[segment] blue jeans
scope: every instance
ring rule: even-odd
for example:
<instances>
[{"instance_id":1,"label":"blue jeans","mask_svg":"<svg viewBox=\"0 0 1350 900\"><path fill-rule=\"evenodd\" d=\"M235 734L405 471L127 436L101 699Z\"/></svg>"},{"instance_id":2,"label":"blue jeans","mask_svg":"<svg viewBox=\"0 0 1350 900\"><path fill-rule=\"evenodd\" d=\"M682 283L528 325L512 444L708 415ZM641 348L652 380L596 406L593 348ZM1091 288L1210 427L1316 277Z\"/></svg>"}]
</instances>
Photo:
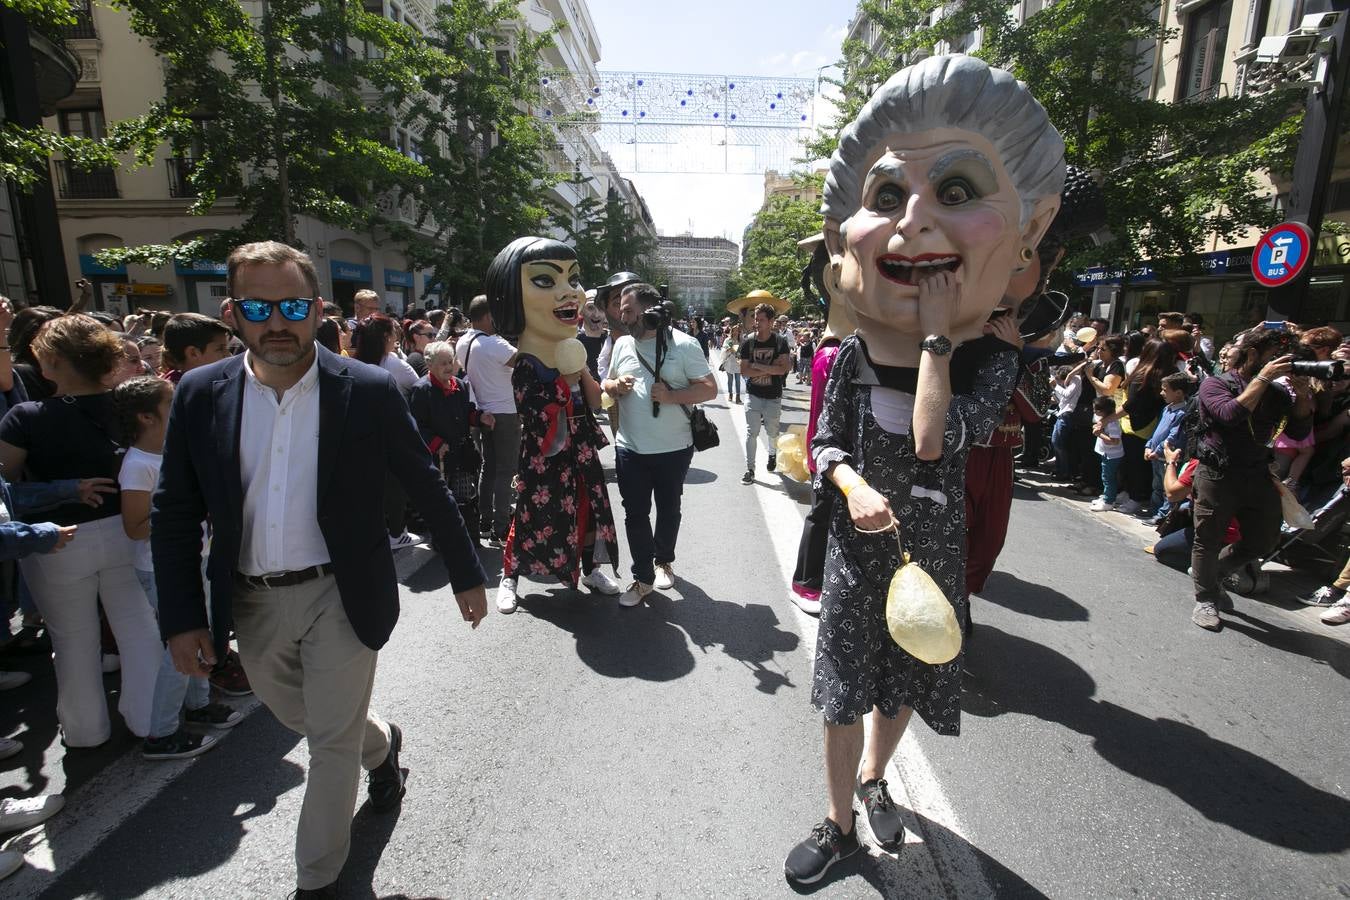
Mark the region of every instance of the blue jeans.
<instances>
[{"instance_id":1,"label":"blue jeans","mask_svg":"<svg viewBox=\"0 0 1350 900\"><path fill-rule=\"evenodd\" d=\"M1101 457L1101 470L1103 486L1102 498L1109 504L1114 504L1118 494L1118 475L1123 459L1122 457Z\"/></svg>"},{"instance_id":2,"label":"blue jeans","mask_svg":"<svg viewBox=\"0 0 1350 900\"><path fill-rule=\"evenodd\" d=\"M150 732L148 736L152 738L161 738L174 734L179 728L181 710L185 708L190 710L202 708L209 703L210 684L207 678L186 676L175 669L170 651L165 647L155 683ZM154 573L137 569L136 574L152 607L158 616L158 602Z\"/></svg>"},{"instance_id":3,"label":"blue jeans","mask_svg":"<svg viewBox=\"0 0 1350 900\"><path fill-rule=\"evenodd\" d=\"M739 398L741 394L742 377L739 372L726 372L727 392L729 398L734 397Z\"/></svg>"},{"instance_id":4,"label":"blue jeans","mask_svg":"<svg viewBox=\"0 0 1350 900\"><path fill-rule=\"evenodd\" d=\"M1170 510L1171 504L1166 498L1164 487L1164 480L1165 460L1159 456L1151 460L1153 477L1149 507L1155 510L1155 515L1166 515Z\"/></svg>"},{"instance_id":5,"label":"blue jeans","mask_svg":"<svg viewBox=\"0 0 1350 900\"><path fill-rule=\"evenodd\" d=\"M625 512L625 528L630 552L633 559L631 570L635 579L645 585L653 584L655 564L673 563L681 518L681 499L685 480L695 449L691 446L683 450L653 454L641 454L622 448L616 449L616 465L618 484ZM653 531L650 515L654 499L656 508L656 523Z\"/></svg>"},{"instance_id":6,"label":"blue jeans","mask_svg":"<svg viewBox=\"0 0 1350 900\"><path fill-rule=\"evenodd\" d=\"M1071 452L1071 415L1064 415L1056 418L1053 428L1051 439L1055 454L1055 474L1058 481L1069 481L1073 475L1073 462Z\"/></svg>"}]
</instances>

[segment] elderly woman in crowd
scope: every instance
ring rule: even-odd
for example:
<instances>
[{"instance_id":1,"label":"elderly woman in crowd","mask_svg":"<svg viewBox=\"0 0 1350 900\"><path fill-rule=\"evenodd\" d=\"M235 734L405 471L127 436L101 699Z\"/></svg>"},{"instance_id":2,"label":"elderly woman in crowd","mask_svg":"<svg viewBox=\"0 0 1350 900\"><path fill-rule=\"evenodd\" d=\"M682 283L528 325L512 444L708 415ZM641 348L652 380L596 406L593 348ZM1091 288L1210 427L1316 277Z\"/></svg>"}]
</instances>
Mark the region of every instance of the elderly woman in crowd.
<instances>
[{"instance_id":1,"label":"elderly woman in crowd","mask_svg":"<svg viewBox=\"0 0 1350 900\"><path fill-rule=\"evenodd\" d=\"M58 689L57 711L67 747L96 747L112 735L103 686L98 608L101 603L118 644L122 660L119 708L130 730L139 737L148 735L156 676L162 647L154 614L133 568L134 546L123 530L115 485L121 461L121 424L108 386L126 356L121 340L91 317L71 314L44 323L31 345L42 372L54 384L59 397L17 404L0 421L0 468L13 479L26 470L31 480L45 482L90 478L80 502L69 502L52 509L48 517L60 526L78 526L74 540L58 554L27 557L20 565L51 636Z\"/></svg>"},{"instance_id":2,"label":"elderly woman in crowd","mask_svg":"<svg viewBox=\"0 0 1350 900\"><path fill-rule=\"evenodd\" d=\"M477 514L477 483L481 461L471 436L471 428L482 426L490 428L496 423L492 414L481 412L470 398L468 383L455 375L460 368L453 344L447 341L436 341L426 345L424 353L428 371L414 386L409 398L409 406L423 439L435 458L468 522Z\"/></svg>"}]
</instances>

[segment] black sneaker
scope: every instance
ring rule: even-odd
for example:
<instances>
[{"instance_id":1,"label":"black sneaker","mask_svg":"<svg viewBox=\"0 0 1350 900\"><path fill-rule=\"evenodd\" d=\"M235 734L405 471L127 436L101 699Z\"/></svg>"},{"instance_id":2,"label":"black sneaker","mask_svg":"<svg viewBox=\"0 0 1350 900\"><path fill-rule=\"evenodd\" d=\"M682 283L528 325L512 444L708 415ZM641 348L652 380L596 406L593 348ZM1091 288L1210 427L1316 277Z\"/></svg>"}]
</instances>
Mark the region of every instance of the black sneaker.
<instances>
[{"instance_id":1,"label":"black sneaker","mask_svg":"<svg viewBox=\"0 0 1350 900\"><path fill-rule=\"evenodd\" d=\"M874 779L867 782L855 784L855 794L864 806L873 835L882 849L891 853L899 853L903 848L905 832L899 810L890 795L886 779Z\"/></svg>"},{"instance_id":2,"label":"black sneaker","mask_svg":"<svg viewBox=\"0 0 1350 900\"><path fill-rule=\"evenodd\" d=\"M790 881L800 884L813 884L821 880L834 863L859 851L856 827L856 812L852 812L854 828L847 834L843 834L838 825L828 818L813 828L809 836L791 850L784 864L784 875Z\"/></svg>"},{"instance_id":3,"label":"black sneaker","mask_svg":"<svg viewBox=\"0 0 1350 900\"><path fill-rule=\"evenodd\" d=\"M401 730L398 726L390 723L390 747L385 761L367 774L368 792L371 808L374 812L381 813L390 811L398 805L405 792L407 770L399 768L399 754L402 739Z\"/></svg>"},{"instance_id":4,"label":"black sneaker","mask_svg":"<svg viewBox=\"0 0 1350 900\"><path fill-rule=\"evenodd\" d=\"M225 729L232 728L242 720L243 716L240 712L220 703L209 703L205 706L194 710L187 710L184 714L185 721L190 724Z\"/></svg>"},{"instance_id":5,"label":"black sneaker","mask_svg":"<svg viewBox=\"0 0 1350 900\"><path fill-rule=\"evenodd\" d=\"M754 475L753 471L746 471L742 477L741 483L745 485L750 485L754 483Z\"/></svg>"},{"instance_id":6,"label":"black sneaker","mask_svg":"<svg viewBox=\"0 0 1350 900\"><path fill-rule=\"evenodd\" d=\"M1323 585L1310 594L1296 597L1298 601L1306 605L1313 606L1328 607L1336 604L1347 593L1343 590L1331 585Z\"/></svg>"},{"instance_id":7,"label":"black sneaker","mask_svg":"<svg viewBox=\"0 0 1350 900\"><path fill-rule=\"evenodd\" d=\"M164 738L146 738L143 744L142 757L152 760L171 760L192 758L201 755L214 747L218 741L215 737L195 734L180 730Z\"/></svg>"},{"instance_id":8,"label":"black sneaker","mask_svg":"<svg viewBox=\"0 0 1350 900\"><path fill-rule=\"evenodd\" d=\"M776 454L769 454L766 469L770 472L776 471Z\"/></svg>"}]
</instances>

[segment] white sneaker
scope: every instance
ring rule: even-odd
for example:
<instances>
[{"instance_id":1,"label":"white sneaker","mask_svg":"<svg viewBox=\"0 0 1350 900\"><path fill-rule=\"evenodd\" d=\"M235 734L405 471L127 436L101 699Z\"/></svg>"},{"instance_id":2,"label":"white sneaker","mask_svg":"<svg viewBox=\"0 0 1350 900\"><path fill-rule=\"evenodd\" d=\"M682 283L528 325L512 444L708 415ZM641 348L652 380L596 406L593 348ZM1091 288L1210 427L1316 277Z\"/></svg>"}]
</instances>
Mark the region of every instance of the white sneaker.
<instances>
[{"instance_id":1,"label":"white sneaker","mask_svg":"<svg viewBox=\"0 0 1350 900\"><path fill-rule=\"evenodd\" d=\"M121 669L120 654L108 654L106 653L102 655L102 671L105 675L117 672Z\"/></svg>"},{"instance_id":2,"label":"white sneaker","mask_svg":"<svg viewBox=\"0 0 1350 900\"><path fill-rule=\"evenodd\" d=\"M1350 621L1350 598L1342 598L1322 613L1320 619L1324 624L1335 625L1344 624Z\"/></svg>"},{"instance_id":3,"label":"white sneaker","mask_svg":"<svg viewBox=\"0 0 1350 900\"><path fill-rule=\"evenodd\" d=\"M622 589L620 585L606 574L601 568L597 567L590 573L581 579L581 583L601 594L608 595L618 595Z\"/></svg>"},{"instance_id":4,"label":"white sneaker","mask_svg":"<svg viewBox=\"0 0 1350 900\"><path fill-rule=\"evenodd\" d=\"M0 760L6 759L14 756L23 751L23 746L21 742L15 739L9 738L0 738Z\"/></svg>"},{"instance_id":5,"label":"white sneaker","mask_svg":"<svg viewBox=\"0 0 1350 900\"><path fill-rule=\"evenodd\" d=\"M24 865L24 857L20 852L12 850L0 851L0 879L7 877L15 872Z\"/></svg>"},{"instance_id":6,"label":"white sneaker","mask_svg":"<svg viewBox=\"0 0 1350 900\"><path fill-rule=\"evenodd\" d=\"M821 606L820 597L812 598L803 597L795 591L790 590L789 594L789 598L792 603L803 612L816 617L820 616Z\"/></svg>"},{"instance_id":7,"label":"white sneaker","mask_svg":"<svg viewBox=\"0 0 1350 900\"><path fill-rule=\"evenodd\" d=\"M1090 503L1088 508L1090 511L1097 512L1108 511L1114 508L1102 498L1099 497Z\"/></svg>"},{"instance_id":8,"label":"white sneaker","mask_svg":"<svg viewBox=\"0 0 1350 900\"><path fill-rule=\"evenodd\" d=\"M60 795L45 795L26 799L0 799L0 832L24 830L39 824L59 812L64 806L64 797Z\"/></svg>"},{"instance_id":9,"label":"white sneaker","mask_svg":"<svg viewBox=\"0 0 1350 900\"><path fill-rule=\"evenodd\" d=\"M628 607L633 607L638 605L654 590L653 586L634 581L629 586L620 597L619 602L621 606Z\"/></svg>"},{"instance_id":10,"label":"white sneaker","mask_svg":"<svg viewBox=\"0 0 1350 900\"><path fill-rule=\"evenodd\" d=\"M26 684L32 679L30 673L20 672L0 671L0 691L13 689Z\"/></svg>"},{"instance_id":11,"label":"white sneaker","mask_svg":"<svg viewBox=\"0 0 1350 900\"><path fill-rule=\"evenodd\" d=\"M500 581L496 594L496 607L501 614L510 614L516 611L518 605L517 586L515 578L503 577Z\"/></svg>"},{"instance_id":12,"label":"white sneaker","mask_svg":"<svg viewBox=\"0 0 1350 900\"><path fill-rule=\"evenodd\" d=\"M657 564L655 567L655 575L652 587L656 590L667 590L673 588L675 584L675 577L671 564Z\"/></svg>"},{"instance_id":13,"label":"white sneaker","mask_svg":"<svg viewBox=\"0 0 1350 900\"><path fill-rule=\"evenodd\" d=\"M1116 510L1131 516L1136 513L1142 508L1140 504L1131 498L1127 497L1124 501L1117 504Z\"/></svg>"},{"instance_id":14,"label":"white sneaker","mask_svg":"<svg viewBox=\"0 0 1350 900\"><path fill-rule=\"evenodd\" d=\"M390 536L390 549L396 552L414 546L425 543L425 539L421 536L410 532L405 529L399 536Z\"/></svg>"}]
</instances>

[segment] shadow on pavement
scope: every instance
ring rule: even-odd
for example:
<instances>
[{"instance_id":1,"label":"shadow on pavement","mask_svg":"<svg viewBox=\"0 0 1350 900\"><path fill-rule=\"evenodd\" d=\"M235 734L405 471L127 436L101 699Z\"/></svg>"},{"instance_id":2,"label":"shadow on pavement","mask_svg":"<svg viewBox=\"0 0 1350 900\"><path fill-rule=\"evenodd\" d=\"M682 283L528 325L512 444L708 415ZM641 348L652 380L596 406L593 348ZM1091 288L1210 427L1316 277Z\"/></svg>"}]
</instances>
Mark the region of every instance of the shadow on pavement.
<instances>
[{"instance_id":1,"label":"shadow on pavement","mask_svg":"<svg viewBox=\"0 0 1350 900\"><path fill-rule=\"evenodd\" d=\"M1224 616L1226 627L1275 649L1296 654L1326 664L1343 677L1350 678L1350 646L1334 637L1321 635L1301 630L1283 628L1262 619L1256 618L1239 611ZM1307 608L1295 602L1295 609Z\"/></svg>"},{"instance_id":2,"label":"shadow on pavement","mask_svg":"<svg viewBox=\"0 0 1350 900\"><path fill-rule=\"evenodd\" d=\"M953 851L978 862L993 896L1005 900L1044 900L1045 894L1028 883L1023 878L965 839L934 821L909 810L906 826L911 829L915 820L920 824L926 845L909 844L898 858L874 851L870 846L832 867L821 881L812 885L801 885L785 882L789 889L800 895L810 895L830 885L859 876L872 887L878 896L888 898L916 898L914 883L926 883L930 880L914 871L918 864L920 853L929 855L944 884L953 885L952 873L943 872L942 860L952 855ZM942 852L934 852L938 847L949 848Z\"/></svg>"},{"instance_id":3,"label":"shadow on pavement","mask_svg":"<svg viewBox=\"0 0 1350 900\"><path fill-rule=\"evenodd\" d=\"M356 900L374 900L377 896L373 888L375 873L381 858L395 831L402 811L401 805L392 812L382 814L373 813L367 801L360 806L353 820L351 847L348 858L338 880L339 896ZM415 783L409 786L415 789Z\"/></svg>"},{"instance_id":4,"label":"shadow on pavement","mask_svg":"<svg viewBox=\"0 0 1350 900\"><path fill-rule=\"evenodd\" d=\"M705 484L714 482L718 480L718 476L713 472L695 467L691 467L686 474L685 485L698 484Z\"/></svg>"},{"instance_id":5,"label":"shadow on pavement","mask_svg":"<svg viewBox=\"0 0 1350 900\"><path fill-rule=\"evenodd\" d=\"M1088 621L1090 614L1086 607L1059 591L1047 586L1028 582L1004 571L995 571L989 577L983 590L976 597L1014 612L1052 621Z\"/></svg>"},{"instance_id":6,"label":"shadow on pavement","mask_svg":"<svg viewBox=\"0 0 1350 900\"><path fill-rule=\"evenodd\" d=\"M618 606L617 598L582 594L556 587L544 592L524 586L519 608L574 635L578 657L597 673L606 677L664 681L676 680L692 672L697 662L690 646L691 642L704 656L715 649L744 665L755 678L758 691L771 694L783 687L796 687L781 669L772 665L777 654L795 651L801 639L795 632L783 627L776 613L768 605L713 600L696 585L680 578L672 591L652 593L642 605L630 609Z\"/></svg>"},{"instance_id":7,"label":"shadow on pavement","mask_svg":"<svg viewBox=\"0 0 1350 900\"><path fill-rule=\"evenodd\" d=\"M94 896L111 899L141 897L172 881L203 875L229 862L237 851L250 819L266 817L275 807L278 796L302 783L304 774L300 766L283 758L301 739L266 712L247 717L223 745L202 757L130 818L124 820L73 868L63 872L61 844L54 839L52 850L60 880L43 895L52 898ZM287 826L287 841L274 852L290 856L294 822ZM283 896L294 885L276 885L275 896ZM145 762L145 766L172 766L173 762ZM241 884L235 896L245 896L249 889ZM65 813L78 815L78 808Z\"/></svg>"},{"instance_id":8,"label":"shadow on pavement","mask_svg":"<svg viewBox=\"0 0 1350 900\"><path fill-rule=\"evenodd\" d=\"M986 718L1015 712L1054 722L1093 739L1097 754L1120 770L1165 789L1209 819L1273 845L1310 853L1340 853L1350 848L1350 833L1343 827L1350 815L1350 800L1315 787L1269 761L1239 747L1214 738L1190 724L1164 719L1151 719L1114 704L1094 699L1096 685L1090 674L1068 657L1036 643L983 624L979 627L979 652L972 666L968 666L962 703L965 712Z\"/></svg>"}]
</instances>

